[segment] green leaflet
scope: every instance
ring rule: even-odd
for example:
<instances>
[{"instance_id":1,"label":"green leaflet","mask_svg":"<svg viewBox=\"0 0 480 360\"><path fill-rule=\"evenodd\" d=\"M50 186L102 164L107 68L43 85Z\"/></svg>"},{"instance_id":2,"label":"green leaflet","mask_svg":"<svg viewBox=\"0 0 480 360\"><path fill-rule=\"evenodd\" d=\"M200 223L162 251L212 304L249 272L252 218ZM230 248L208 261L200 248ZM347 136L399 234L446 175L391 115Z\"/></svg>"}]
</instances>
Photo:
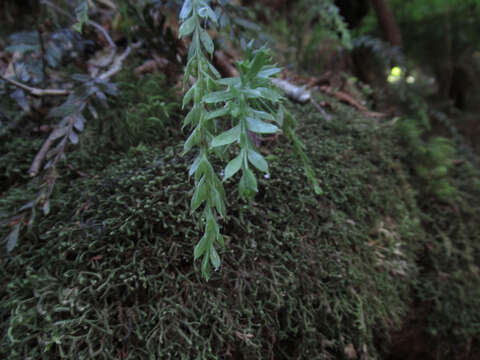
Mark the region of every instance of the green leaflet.
<instances>
[{"instance_id":1,"label":"green leaflet","mask_svg":"<svg viewBox=\"0 0 480 360\"><path fill-rule=\"evenodd\" d=\"M206 103L215 103L224 102L233 99L234 95L230 92L224 91L216 91L218 92L213 92L204 96L202 100Z\"/></svg>"},{"instance_id":2,"label":"green leaflet","mask_svg":"<svg viewBox=\"0 0 480 360\"><path fill-rule=\"evenodd\" d=\"M185 37L189 35L194 32L195 26L195 21L194 17L191 17L183 23L182 24L180 27L179 32L179 37Z\"/></svg>"},{"instance_id":3,"label":"green leaflet","mask_svg":"<svg viewBox=\"0 0 480 360\"><path fill-rule=\"evenodd\" d=\"M208 54L212 55L214 50L214 45L212 40L208 34L204 29L201 29L200 32L200 39L204 47Z\"/></svg>"},{"instance_id":4,"label":"green leaflet","mask_svg":"<svg viewBox=\"0 0 480 360\"><path fill-rule=\"evenodd\" d=\"M229 162L225 168L223 181L225 181L229 178L236 174L240 169L242 165L242 161L244 157L244 153L242 150L239 155Z\"/></svg>"},{"instance_id":5,"label":"green leaflet","mask_svg":"<svg viewBox=\"0 0 480 360\"><path fill-rule=\"evenodd\" d=\"M231 77L233 78L224 78L217 80L216 79L216 83L220 85L235 86L239 85L241 82L240 78L236 77Z\"/></svg>"},{"instance_id":6,"label":"green leaflet","mask_svg":"<svg viewBox=\"0 0 480 360\"><path fill-rule=\"evenodd\" d=\"M212 140L211 145L212 147L216 147L226 145L228 145L234 142L239 140L240 136L240 131L241 129L239 125L238 125L233 128L219 135Z\"/></svg>"},{"instance_id":7,"label":"green leaflet","mask_svg":"<svg viewBox=\"0 0 480 360\"><path fill-rule=\"evenodd\" d=\"M186 18L191 14L192 10L192 1L190 0L185 0L183 4L182 8L179 15L179 18L182 20Z\"/></svg>"},{"instance_id":8,"label":"green leaflet","mask_svg":"<svg viewBox=\"0 0 480 360\"><path fill-rule=\"evenodd\" d=\"M275 133L279 130L277 126L274 125L255 118L247 117L246 120L248 128L250 131L261 134L271 134Z\"/></svg>"},{"instance_id":9,"label":"green leaflet","mask_svg":"<svg viewBox=\"0 0 480 360\"><path fill-rule=\"evenodd\" d=\"M280 72L281 72L281 70L280 68L272 67L266 67L258 73L258 77L263 78L269 78L274 75Z\"/></svg>"},{"instance_id":10,"label":"green leaflet","mask_svg":"<svg viewBox=\"0 0 480 360\"><path fill-rule=\"evenodd\" d=\"M217 24L217 17L214 11L205 3L205 5L199 9L198 14L201 18L207 18L213 22L215 24Z\"/></svg>"},{"instance_id":11,"label":"green leaflet","mask_svg":"<svg viewBox=\"0 0 480 360\"><path fill-rule=\"evenodd\" d=\"M258 190L257 183L255 176L252 171L248 168L245 168L242 175L239 185L239 192L241 197L245 199L251 199Z\"/></svg>"},{"instance_id":12,"label":"green leaflet","mask_svg":"<svg viewBox=\"0 0 480 360\"><path fill-rule=\"evenodd\" d=\"M210 258L212 266L217 270L220 266L221 260L220 262L220 258L215 248L211 246L210 251Z\"/></svg>"},{"instance_id":13,"label":"green leaflet","mask_svg":"<svg viewBox=\"0 0 480 360\"><path fill-rule=\"evenodd\" d=\"M219 117L229 114L230 110L229 108L225 106L225 107L217 109L213 111L208 113L206 117L207 120L213 119Z\"/></svg>"},{"instance_id":14,"label":"green leaflet","mask_svg":"<svg viewBox=\"0 0 480 360\"><path fill-rule=\"evenodd\" d=\"M196 186L193 197L192 196L190 208L191 206L191 213L193 213L207 198L209 190L205 180L205 176L204 175Z\"/></svg>"},{"instance_id":15,"label":"green leaflet","mask_svg":"<svg viewBox=\"0 0 480 360\"><path fill-rule=\"evenodd\" d=\"M204 234L200 241L197 244L194 249L194 260L196 260L202 256L205 252L209 244L207 234Z\"/></svg>"},{"instance_id":16,"label":"green leaflet","mask_svg":"<svg viewBox=\"0 0 480 360\"><path fill-rule=\"evenodd\" d=\"M276 121L275 116L270 113L263 111L252 109L251 110L251 111L255 117L268 120L271 121Z\"/></svg>"},{"instance_id":17,"label":"green leaflet","mask_svg":"<svg viewBox=\"0 0 480 360\"><path fill-rule=\"evenodd\" d=\"M249 162L253 165L259 170L263 172L268 172L268 164L267 162L262 155L252 149L248 149L248 158Z\"/></svg>"},{"instance_id":18,"label":"green leaflet","mask_svg":"<svg viewBox=\"0 0 480 360\"><path fill-rule=\"evenodd\" d=\"M185 93L182 104L182 109L192 100L194 93L195 89L195 85L194 85Z\"/></svg>"},{"instance_id":19,"label":"green leaflet","mask_svg":"<svg viewBox=\"0 0 480 360\"><path fill-rule=\"evenodd\" d=\"M189 137L186 141L184 145L184 154L188 153L198 142L198 128L195 128Z\"/></svg>"}]
</instances>

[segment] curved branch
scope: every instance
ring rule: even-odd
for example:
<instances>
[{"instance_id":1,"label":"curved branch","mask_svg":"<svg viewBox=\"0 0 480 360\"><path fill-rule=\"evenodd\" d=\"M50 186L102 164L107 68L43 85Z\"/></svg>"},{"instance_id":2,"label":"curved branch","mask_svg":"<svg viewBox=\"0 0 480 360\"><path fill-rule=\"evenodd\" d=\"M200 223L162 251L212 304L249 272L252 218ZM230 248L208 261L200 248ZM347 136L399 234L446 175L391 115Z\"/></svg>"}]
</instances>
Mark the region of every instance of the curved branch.
<instances>
[{"instance_id":1,"label":"curved branch","mask_svg":"<svg viewBox=\"0 0 480 360\"><path fill-rule=\"evenodd\" d=\"M65 89L40 89L32 87L29 86L12 79L10 79L1 74L0 73L0 78L5 81L13 85L26 91L31 95L40 97L45 96L64 96L70 94L70 91Z\"/></svg>"},{"instance_id":2,"label":"curved branch","mask_svg":"<svg viewBox=\"0 0 480 360\"><path fill-rule=\"evenodd\" d=\"M63 128L58 128L53 131L46 140L37 154L28 171L29 175L32 177L36 176L40 170L41 165L48 151L55 140L63 136L67 133L67 127L61 127Z\"/></svg>"}]
</instances>

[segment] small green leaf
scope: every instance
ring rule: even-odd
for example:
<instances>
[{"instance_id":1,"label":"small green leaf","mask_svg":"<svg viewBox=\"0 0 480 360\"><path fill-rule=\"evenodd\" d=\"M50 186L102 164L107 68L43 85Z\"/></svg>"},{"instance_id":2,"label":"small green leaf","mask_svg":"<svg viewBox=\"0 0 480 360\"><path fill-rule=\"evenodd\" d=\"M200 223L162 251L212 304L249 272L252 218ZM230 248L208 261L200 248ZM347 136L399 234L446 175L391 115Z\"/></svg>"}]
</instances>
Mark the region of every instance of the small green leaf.
<instances>
[{"instance_id":1,"label":"small green leaf","mask_svg":"<svg viewBox=\"0 0 480 360\"><path fill-rule=\"evenodd\" d=\"M283 127L284 121L284 109L283 105L281 105L278 110L277 115L276 122L280 125L278 126Z\"/></svg>"},{"instance_id":2,"label":"small green leaf","mask_svg":"<svg viewBox=\"0 0 480 360\"><path fill-rule=\"evenodd\" d=\"M216 91L218 92L213 92L208 94L204 96L202 100L206 103L211 103L224 102L232 99L234 96L231 92L227 91Z\"/></svg>"},{"instance_id":3,"label":"small green leaf","mask_svg":"<svg viewBox=\"0 0 480 360\"><path fill-rule=\"evenodd\" d=\"M208 244L208 238L206 233L205 233L194 249L194 260L196 260L202 256L207 248Z\"/></svg>"},{"instance_id":4,"label":"small green leaf","mask_svg":"<svg viewBox=\"0 0 480 360\"><path fill-rule=\"evenodd\" d=\"M223 184L217 176L214 176L213 179L214 185L216 189L220 194L223 200L224 198L225 200L225 191L223 185ZM213 172L213 168L212 166L212 170Z\"/></svg>"},{"instance_id":5,"label":"small green leaf","mask_svg":"<svg viewBox=\"0 0 480 360\"><path fill-rule=\"evenodd\" d=\"M213 74L215 78L220 78L221 76L221 75L215 67L209 62L207 62L208 66L210 70Z\"/></svg>"},{"instance_id":6,"label":"small green leaf","mask_svg":"<svg viewBox=\"0 0 480 360\"><path fill-rule=\"evenodd\" d=\"M255 118L248 117L246 118L247 124L247 126L250 131L260 134L271 134L275 133L279 130L277 126L274 125Z\"/></svg>"},{"instance_id":7,"label":"small green leaf","mask_svg":"<svg viewBox=\"0 0 480 360\"><path fill-rule=\"evenodd\" d=\"M215 24L217 24L217 17L213 10L212 11L211 7L206 4L204 5L206 6L201 7L198 12L199 16L202 18L208 18Z\"/></svg>"},{"instance_id":8,"label":"small green leaf","mask_svg":"<svg viewBox=\"0 0 480 360\"><path fill-rule=\"evenodd\" d=\"M257 183L255 177L253 173L250 169L246 168L244 168L243 173L241 179L239 183L239 193L242 198L248 199L252 198L257 191L258 191L257 187Z\"/></svg>"},{"instance_id":9,"label":"small green leaf","mask_svg":"<svg viewBox=\"0 0 480 360\"><path fill-rule=\"evenodd\" d=\"M201 271L202 269L202 274L207 281L210 279L211 272L209 259L210 251L206 251L203 258L202 262Z\"/></svg>"},{"instance_id":10,"label":"small green leaf","mask_svg":"<svg viewBox=\"0 0 480 360\"><path fill-rule=\"evenodd\" d=\"M195 83L185 94L183 100L182 105L182 109L190 102L194 94L196 85Z\"/></svg>"},{"instance_id":11,"label":"small green leaf","mask_svg":"<svg viewBox=\"0 0 480 360\"><path fill-rule=\"evenodd\" d=\"M211 143L211 147L216 147L230 144L234 142L239 140L240 134L240 126L238 125L233 128L217 136L213 139Z\"/></svg>"},{"instance_id":12,"label":"small green leaf","mask_svg":"<svg viewBox=\"0 0 480 360\"><path fill-rule=\"evenodd\" d=\"M208 191L205 180L205 176L204 175L196 186L194 194L191 200L191 208L190 213L192 213L207 199Z\"/></svg>"},{"instance_id":13,"label":"small green leaf","mask_svg":"<svg viewBox=\"0 0 480 360\"><path fill-rule=\"evenodd\" d=\"M316 180L312 182L315 194L318 195L323 195L323 191L320 186L319 186L317 181Z\"/></svg>"},{"instance_id":14,"label":"small green leaf","mask_svg":"<svg viewBox=\"0 0 480 360\"><path fill-rule=\"evenodd\" d=\"M248 158L249 162L253 165L259 170L263 172L268 172L268 164L262 155L252 149L248 149Z\"/></svg>"},{"instance_id":15,"label":"small green leaf","mask_svg":"<svg viewBox=\"0 0 480 360\"><path fill-rule=\"evenodd\" d=\"M246 182L247 188L255 192L258 192L257 183L257 181L253 172L248 168L244 169L244 174L246 178Z\"/></svg>"},{"instance_id":16,"label":"small green leaf","mask_svg":"<svg viewBox=\"0 0 480 360\"><path fill-rule=\"evenodd\" d=\"M213 173L213 168L205 154L202 154L200 157L200 162L198 166L198 168L195 174L198 179L200 178L200 176L207 174L209 175Z\"/></svg>"},{"instance_id":17,"label":"small green leaf","mask_svg":"<svg viewBox=\"0 0 480 360\"><path fill-rule=\"evenodd\" d=\"M241 81L239 77L232 77L228 78L224 78L217 80L216 81L217 84L231 86L235 86L239 85Z\"/></svg>"},{"instance_id":18,"label":"small green leaf","mask_svg":"<svg viewBox=\"0 0 480 360\"><path fill-rule=\"evenodd\" d=\"M223 116L229 113L230 111L230 110L227 106L220 108L208 113L206 117L207 121L208 120Z\"/></svg>"},{"instance_id":19,"label":"small green leaf","mask_svg":"<svg viewBox=\"0 0 480 360\"><path fill-rule=\"evenodd\" d=\"M242 88L242 93L249 99L257 99L262 97L260 90L248 88L244 88L243 90Z\"/></svg>"},{"instance_id":20,"label":"small green leaf","mask_svg":"<svg viewBox=\"0 0 480 360\"><path fill-rule=\"evenodd\" d=\"M69 134L69 140L72 142L70 143L77 144L78 142L78 136L72 129Z\"/></svg>"},{"instance_id":21,"label":"small green leaf","mask_svg":"<svg viewBox=\"0 0 480 360\"><path fill-rule=\"evenodd\" d=\"M182 130L187 126L192 123L197 123L199 118L200 116L200 110L198 106L194 106L188 113L183 122L182 129Z\"/></svg>"},{"instance_id":22,"label":"small green leaf","mask_svg":"<svg viewBox=\"0 0 480 360\"><path fill-rule=\"evenodd\" d=\"M224 239L222 235L218 232L217 233L217 241L220 245L220 246L224 248L225 246Z\"/></svg>"},{"instance_id":23,"label":"small green leaf","mask_svg":"<svg viewBox=\"0 0 480 360\"><path fill-rule=\"evenodd\" d=\"M72 28L73 30L79 33L83 32L82 31L83 24L79 22L78 22L76 23L72 26Z\"/></svg>"},{"instance_id":24,"label":"small green leaf","mask_svg":"<svg viewBox=\"0 0 480 360\"><path fill-rule=\"evenodd\" d=\"M20 229L20 223L19 223L15 225L13 229L7 237L6 240L6 248L8 253L10 253L16 246L18 242L19 233Z\"/></svg>"},{"instance_id":25,"label":"small green leaf","mask_svg":"<svg viewBox=\"0 0 480 360\"><path fill-rule=\"evenodd\" d=\"M184 22L182 24L180 27L179 32L179 38L188 36L189 35L194 31L195 27L195 17L192 16Z\"/></svg>"},{"instance_id":26,"label":"small green leaf","mask_svg":"<svg viewBox=\"0 0 480 360\"><path fill-rule=\"evenodd\" d=\"M279 101L281 98L280 94L274 90L266 88L261 88L257 89L260 91L262 97L266 99L275 103Z\"/></svg>"},{"instance_id":27,"label":"small green leaf","mask_svg":"<svg viewBox=\"0 0 480 360\"><path fill-rule=\"evenodd\" d=\"M184 0L184 2L181 10L179 16L180 19L183 20L189 16L192 10L192 0Z\"/></svg>"},{"instance_id":28,"label":"small green leaf","mask_svg":"<svg viewBox=\"0 0 480 360\"><path fill-rule=\"evenodd\" d=\"M264 67L257 75L258 77L265 78L269 78L274 75L282 71L280 70L282 69L275 67Z\"/></svg>"},{"instance_id":29,"label":"small green leaf","mask_svg":"<svg viewBox=\"0 0 480 360\"><path fill-rule=\"evenodd\" d=\"M200 32L200 39L204 47L208 54L212 55L214 50L214 45L212 40L207 32L203 29L201 29Z\"/></svg>"},{"instance_id":30,"label":"small green leaf","mask_svg":"<svg viewBox=\"0 0 480 360\"><path fill-rule=\"evenodd\" d=\"M221 196L220 192L215 189L211 192L213 193L212 196L215 207L222 218L225 218L226 216L226 209L224 201Z\"/></svg>"},{"instance_id":31,"label":"small green leaf","mask_svg":"<svg viewBox=\"0 0 480 360\"><path fill-rule=\"evenodd\" d=\"M184 149L183 153L185 154L189 152L198 142L198 135L197 128L195 128L192 132L191 134L184 144Z\"/></svg>"},{"instance_id":32,"label":"small green leaf","mask_svg":"<svg viewBox=\"0 0 480 360\"><path fill-rule=\"evenodd\" d=\"M248 76L251 78L255 77L261 69L266 63L268 58L268 55L263 51L259 51L255 56L252 62L248 71Z\"/></svg>"},{"instance_id":33,"label":"small green leaf","mask_svg":"<svg viewBox=\"0 0 480 360\"><path fill-rule=\"evenodd\" d=\"M223 181L225 181L239 171L241 167L243 158L244 156L242 151L239 155L229 162L226 167L224 173Z\"/></svg>"},{"instance_id":34,"label":"small green leaf","mask_svg":"<svg viewBox=\"0 0 480 360\"><path fill-rule=\"evenodd\" d=\"M200 156L197 156L192 164L189 169L189 173L188 174L190 178L196 171L200 163Z\"/></svg>"},{"instance_id":35,"label":"small green leaf","mask_svg":"<svg viewBox=\"0 0 480 360\"><path fill-rule=\"evenodd\" d=\"M251 109L252 112L255 117L268 120L271 121L276 121L275 117L270 113L268 113L264 111L254 110L256 109Z\"/></svg>"},{"instance_id":36,"label":"small green leaf","mask_svg":"<svg viewBox=\"0 0 480 360\"><path fill-rule=\"evenodd\" d=\"M82 132L84 129L84 125L86 121L84 117L80 114L75 115L74 126L79 132Z\"/></svg>"},{"instance_id":37,"label":"small green leaf","mask_svg":"<svg viewBox=\"0 0 480 360\"><path fill-rule=\"evenodd\" d=\"M189 60L194 59L198 62L199 61L199 57L197 55L197 43L199 42L195 41L192 41L189 47L187 59ZM195 36L194 39L195 40Z\"/></svg>"},{"instance_id":38,"label":"small green leaf","mask_svg":"<svg viewBox=\"0 0 480 360\"><path fill-rule=\"evenodd\" d=\"M203 95L205 92L205 85L206 85L204 81L198 81L195 83L194 98L194 104L199 104Z\"/></svg>"},{"instance_id":39,"label":"small green leaf","mask_svg":"<svg viewBox=\"0 0 480 360\"><path fill-rule=\"evenodd\" d=\"M221 262L219 255L214 246L213 246L209 249L211 249L210 256L210 260L212 265L217 271L220 266Z\"/></svg>"}]
</instances>

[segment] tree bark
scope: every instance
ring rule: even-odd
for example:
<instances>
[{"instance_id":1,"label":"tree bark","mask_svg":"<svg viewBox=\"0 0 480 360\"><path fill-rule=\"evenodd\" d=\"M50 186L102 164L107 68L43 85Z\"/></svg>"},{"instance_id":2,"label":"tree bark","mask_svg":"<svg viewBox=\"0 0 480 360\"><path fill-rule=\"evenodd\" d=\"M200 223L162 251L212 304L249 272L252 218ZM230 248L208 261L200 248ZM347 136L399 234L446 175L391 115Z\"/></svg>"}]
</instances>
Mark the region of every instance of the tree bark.
<instances>
[{"instance_id":1,"label":"tree bark","mask_svg":"<svg viewBox=\"0 0 480 360\"><path fill-rule=\"evenodd\" d=\"M371 0L375 10L375 12L385 40L386 41L393 46L402 46L402 38L401 33L394 16L391 10L387 0Z\"/></svg>"}]
</instances>

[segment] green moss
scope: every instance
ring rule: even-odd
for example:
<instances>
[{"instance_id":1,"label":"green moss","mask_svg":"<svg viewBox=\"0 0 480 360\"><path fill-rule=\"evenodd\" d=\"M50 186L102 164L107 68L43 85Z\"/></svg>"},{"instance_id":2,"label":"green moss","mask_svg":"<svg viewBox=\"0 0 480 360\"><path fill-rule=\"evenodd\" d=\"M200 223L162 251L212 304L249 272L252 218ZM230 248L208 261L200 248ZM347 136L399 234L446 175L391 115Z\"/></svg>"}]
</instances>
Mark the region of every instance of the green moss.
<instances>
[{"instance_id":1,"label":"green moss","mask_svg":"<svg viewBox=\"0 0 480 360\"><path fill-rule=\"evenodd\" d=\"M136 77L132 68L122 72L118 78L119 96L111 101L109 108L102 118L102 131L112 135L116 143L125 147L136 146L141 143L150 145L178 134L181 115L178 100L166 81L165 77L162 73L147 74L141 78Z\"/></svg>"},{"instance_id":2,"label":"green moss","mask_svg":"<svg viewBox=\"0 0 480 360\"><path fill-rule=\"evenodd\" d=\"M466 163L455 167L453 177L455 186L461 194L461 201L453 206L449 206L435 201L428 201L421 204L423 212L422 221L426 230L426 234L424 251L421 255L421 268L422 276L417 287L418 297L431 309L427 321L427 331L436 338L439 347L446 358L454 358L455 353L474 339L478 339L480 332L480 315L478 311L480 303L480 229L478 225L480 217L480 197L479 170Z\"/></svg>"},{"instance_id":3,"label":"green moss","mask_svg":"<svg viewBox=\"0 0 480 360\"><path fill-rule=\"evenodd\" d=\"M346 346L353 344L358 353L366 349L368 358L381 358L390 331L400 326L414 300L414 293L433 309L427 327L443 340L456 330L457 340L477 336L478 287L474 276L479 262L474 241L478 236L478 190L472 189L478 178L474 170L456 169L455 184L465 203L458 203L459 214L452 205L422 202L429 197L416 195L410 184L415 181L400 161L401 149L394 128L378 125L345 106L325 97L332 105L333 118L326 122L312 106L289 106L300 122L299 135L305 143L325 195L316 197L286 139L267 143L261 148L270 161L270 177L259 180L259 192L251 205L237 201L236 179L225 183L230 202L229 215L222 224L227 246L221 253L223 266L207 284L200 277L199 264L193 263L193 246L202 234L188 210L193 187L187 177L187 166L194 154L181 157L180 138L148 146L141 144L122 154L99 151L97 162L73 158L74 169L82 168L89 176L67 173L69 184L58 182L50 216L39 219L30 235L24 237L11 258L3 258L0 268L2 329L7 335L0 340L0 354L9 359L31 358L182 359L319 359L342 358ZM24 186L8 191L9 200L0 204L0 208L13 204ZM441 281L447 273L449 281Z\"/></svg>"},{"instance_id":4,"label":"green moss","mask_svg":"<svg viewBox=\"0 0 480 360\"><path fill-rule=\"evenodd\" d=\"M223 358L229 354L239 359L264 358L292 359L338 357L349 343L360 349L365 345L373 358L377 352L374 340L398 325L409 307L409 278L416 274L414 261L415 245L413 236L418 229L410 192L404 192L393 155L395 147L388 134L372 127L369 119L360 119L339 104L339 116L327 123L310 107L291 108L303 120L300 132L306 142L326 196L316 197L305 180L301 166L287 145L263 148L271 155L271 178L260 180L260 191L251 207L235 200L236 190L235 181L226 184L231 200L229 215L224 224L227 245L222 255L224 267L207 283L201 280L192 258L193 246L200 236L195 220L188 213L192 187L187 178L186 159L179 156L179 146L140 148L91 177L79 178L58 189L52 204L52 215L40 221L34 229L35 236L22 241L14 256L2 265L2 307L5 313L4 326L9 335L2 340L2 351L13 359L28 356L48 358L64 357L91 358L97 351L107 358L144 358L152 354L159 358L186 359Z\"/></svg>"},{"instance_id":5,"label":"green moss","mask_svg":"<svg viewBox=\"0 0 480 360\"><path fill-rule=\"evenodd\" d=\"M18 136L12 136L11 140L7 141L8 137L0 137L0 194L9 188L23 184L29 180L28 170L36 154L40 148L42 143L42 139L34 139Z\"/></svg>"}]
</instances>

